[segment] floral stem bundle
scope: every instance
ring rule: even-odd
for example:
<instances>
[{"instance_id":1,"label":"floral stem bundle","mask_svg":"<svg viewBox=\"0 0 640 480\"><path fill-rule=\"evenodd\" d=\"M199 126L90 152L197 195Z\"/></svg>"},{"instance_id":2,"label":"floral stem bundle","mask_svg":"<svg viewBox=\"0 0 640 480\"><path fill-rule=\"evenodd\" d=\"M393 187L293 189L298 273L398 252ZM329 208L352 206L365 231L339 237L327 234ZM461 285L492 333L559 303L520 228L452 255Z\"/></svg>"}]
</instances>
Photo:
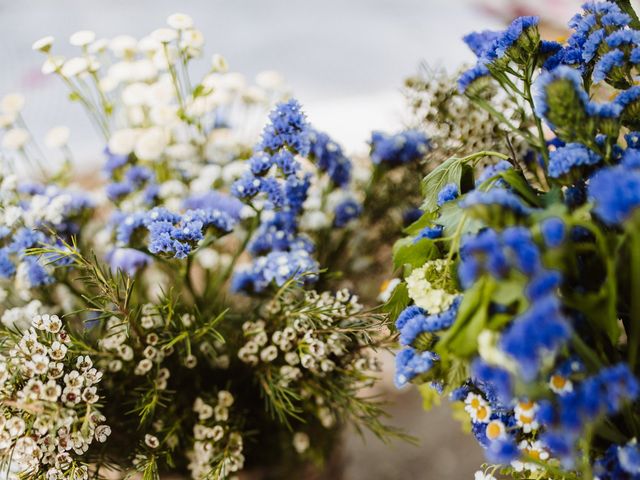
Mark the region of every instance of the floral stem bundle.
<instances>
[{"instance_id":1,"label":"floral stem bundle","mask_svg":"<svg viewBox=\"0 0 640 480\"><path fill-rule=\"evenodd\" d=\"M640 479L639 351L640 347L640 133L640 86L640 23L629 2L589 2L569 21L570 36L562 43L541 39L536 17L518 17L506 30L471 33L463 39L477 56L477 64L459 75L456 92L440 80L411 79L407 84L413 109L428 132L455 132L454 138L441 141L433 152L450 156L423 179L423 216L406 230L408 236L395 245L395 265L404 272L404 280L394 291L387 309L394 314L402 348L396 359L396 384L417 383L427 398L447 394L464 413L465 423L484 449L488 462L475 478ZM475 121L485 115L496 123L491 140L485 140ZM483 113L456 117L461 107Z\"/></svg>"}]
</instances>

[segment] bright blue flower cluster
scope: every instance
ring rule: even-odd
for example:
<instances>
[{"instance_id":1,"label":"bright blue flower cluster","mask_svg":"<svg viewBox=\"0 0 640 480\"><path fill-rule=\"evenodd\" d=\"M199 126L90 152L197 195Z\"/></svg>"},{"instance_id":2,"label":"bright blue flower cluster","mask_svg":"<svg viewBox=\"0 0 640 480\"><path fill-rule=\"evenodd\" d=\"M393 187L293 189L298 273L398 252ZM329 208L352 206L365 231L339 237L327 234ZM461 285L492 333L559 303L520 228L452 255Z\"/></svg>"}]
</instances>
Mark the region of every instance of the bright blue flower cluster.
<instances>
[{"instance_id":1,"label":"bright blue flower cluster","mask_svg":"<svg viewBox=\"0 0 640 480\"><path fill-rule=\"evenodd\" d=\"M398 354L396 362L396 370L395 381L397 386L402 386L418 375L428 372L438 360L438 355L432 352L416 350L412 345L419 336L424 333L435 334L450 328L456 317L463 297L457 296L448 309L439 313L430 314L423 309L414 305L406 308L397 318L396 326L400 333L400 344L407 347Z\"/></svg>"},{"instance_id":2,"label":"bright blue flower cluster","mask_svg":"<svg viewBox=\"0 0 640 480\"><path fill-rule=\"evenodd\" d=\"M28 254L28 249L47 247L63 248L62 240L69 241L71 236L79 232L81 223L89 210L94 206L90 198L83 193L66 190L53 186L45 186L38 183L24 183L18 186L18 192L24 195L18 205L24 215L33 218L34 223L27 227L23 226L15 227L0 226L0 278L13 278L21 265L31 288L49 284L54 280L45 266L49 264L60 265L69 263L69 258L48 254L41 257ZM42 211L45 207L52 210L43 216ZM56 235L50 234L55 231Z\"/></svg>"},{"instance_id":3,"label":"bright blue flower cluster","mask_svg":"<svg viewBox=\"0 0 640 480\"><path fill-rule=\"evenodd\" d=\"M267 289L272 283L281 286L291 279L303 284L315 282L318 278L319 268L318 264L305 249L301 249L287 251L273 251L264 256L257 257L248 268L240 269L234 275L231 287L233 291L252 292L258 293Z\"/></svg>"},{"instance_id":4,"label":"bright blue flower cluster","mask_svg":"<svg viewBox=\"0 0 640 480\"><path fill-rule=\"evenodd\" d=\"M347 198L336 206L334 210L335 215L334 220L334 226L340 228L345 226L352 220L360 216L362 212L362 206L354 198Z\"/></svg>"},{"instance_id":5,"label":"bright blue flower cluster","mask_svg":"<svg viewBox=\"0 0 640 480\"><path fill-rule=\"evenodd\" d=\"M464 209L469 209L477 207L485 207L496 206L509 211L519 216L525 216L529 214L531 209L523 203L520 197L508 190L501 188L495 188L488 191L474 190L466 194L463 199L459 202L460 207Z\"/></svg>"},{"instance_id":6,"label":"bright blue flower cluster","mask_svg":"<svg viewBox=\"0 0 640 480\"><path fill-rule=\"evenodd\" d=\"M155 204L158 195L159 189L154 171L148 167L132 164L128 156L122 155L112 155L107 148L106 152L107 160L105 163L104 170L109 176L110 181L104 189L108 199L117 204L128 196L132 194L140 192L142 200L146 205L151 206Z\"/></svg>"},{"instance_id":7,"label":"bright blue flower cluster","mask_svg":"<svg viewBox=\"0 0 640 480\"><path fill-rule=\"evenodd\" d=\"M640 171L629 169L622 166L616 166L598 171L591 179L588 188L589 197L593 199L595 206L594 211L606 223L612 225L618 225L630 218L640 204Z\"/></svg>"},{"instance_id":8,"label":"bright blue flower cluster","mask_svg":"<svg viewBox=\"0 0 640 480\"><path fill-rule=\"evenodd\" d=\"M393 166L410 163L418 160L424 157L430 148L430 141L423 132L416 130L409 130L392 135L377 131L372 133L371 143L371 160L376 165L383 164Z\"/></svg>"},{"instance_id":9,"label":"bright blue flower cluster","mask_svg":"<svg viewBox=\"0 0 640 480\"><path fill-rule=\"evenodd\" d=\"M412 379L419 375L427 372L432 369L435 363L439 360L439 356L433 352L427 351L420 352L410 347L399 351L396 358L396 371L394 379L395 384L399 388L407 384Z\"/></svg>"},{"instance_id":10,"label":"bright blue flower cluster","mask_svg":"<svg viewBox=\"0 0 640 480\"><path fill-rule=\"evenodd\" d=\"M455 183L451 183L444 186L438 193L437 201L437 205L440 206L455 199L459 196L459 192L458 187Z\"/></svg>"},{"instance_id":11,"label":"bright blue flower cluster","mask_svg":"<svg viewBox=\"0 0 640 480\"><path fill-rule=\"evenodd\" d=\"M451 306L443 312L429 315L426 311L415 306L409 307L397 318L396 326L400 333L399 343L405 346L411 345L421 333L432 333L448 329L453 323L457 315L462 297L458 296L454 300Z\"/></svg>"},{"instance_id":12,"label":"bright blue flower cluster","mask_svg":"<svg viewBox=\"0 0 640 480\"><path fill-rule=\"evenodd\" d=\"M261 292L273 281L280 286L289 278L297 278L304 282L317 279L318 265L310 255L315 247L307 237L299 233L299 219L311 180L310 174L301 174L301 165L294 155L314 155L320 169L326 171L334 183L344 185L349 179L351 165L337 145L325 135L311 130L297 101L292 100L278 104L269 116L271 122L265 127L259 148L249 161L250 171L232 185L232 194L248 203L259 194L264 194L267 202L261 214L261 222L249 245L249 252L256 257L250 267L236 272L232 284L235 291ZM359 213L359 205L343 205L335 222L346 222Z\"/></svg>"},{"instance_id":13,"label":"bright blue flower cluster","mask_svg":"<svg viewBox=\"0 0 640 480\"><path fill-rule=\"evenodd\" d=\"M269 115L270 122L265 128L263 132L262 139L259 149L267 152L274 153L281 149L286 147L303 156L308 155L310 148L310 133L309 126L301 107L297 100L293 99L279 104Z\"/></svg>"},{"instance_id":14,"label":"bright blue flower cluster","mask_svg":"<svg viewBox=\"0 0 640 480\"><path fill-rule=\"evenodd\" d=\"M335 142L325 133L314 130L310 130L310 151L309 155L310 159L314 161L320 171L326 172L333 183L339 187L344 187L349 184L351 177L352 164L349 158L344 154L340 145Z\"/></svg>"},{"instance_id":15,"label":"bright blue flower cluster","mask_svg":"<svg viewBox=\"0 0 640 480\"><path fill-rule=\"evenodd\" d=\"M465 42L478 58L476 65L462 73L458 80L458 89L459 93L465 93L473 83L480 79L490 76L490 67L496 62L506 59L517 61L521 60L518 50L520 46L534 45L538 43L539 37L537 26L539 21L538 17L518 17L503 31L496 32L492 31L474 32L464 37Z\"/></svg>"},{"instance_id":16,"label":"bright blue flower cluster","mask_svg":"<svg viewBox=\"0 0 640 480\"><path fill-rule=\"evenodd\" d=\"M116 225L116 237L120 248L130 245L137 246L136 233L148 234L146 245L148 251L154 254L161 254L180 259L185 258L190 254L199 241L203 240L207 231L212 230L212 234L217 235L228 233L233 230L236 221L226 213L218 210L188 210L182 215L171 212L161 207L155 207L149 211L126 215L121 213L115 215L113 220Z\"/></svg>"},{"instance_id":17,"label":"bright blue flower cluster","mask_svg":"<svg viewBox=\"0 0 640 480\"><path fill-rule=\"evenodd\" d=\"M542 401L537 416L538 420L546 427L546 431L542 434L542 440L553 455L561 459L567 468L573 467L576 443L583 433L585 424L591 422L603 414L613 414L619 412L625 403L635 401L640 395L640 384L626 364L619 364L601 370L595 375L586 379L576 388L571 391L557 396L555 403L548 401Z\"/></svg>"},{"instance_id":18,"label":"bright blue flower cluster","mask_svg":"<svg viewBox=\"0 0 640 480\"><path fill-rule=\"evenodd\" d=\"M569 143L562 147L558 148L550 153L548 168L548 173L551 178L559 178L574 172L579 173L585 171L580 167L591 167L600 163L602 159L599 155L580 143Z\"/></svg>"},{"instance_id":19,"label":"bright blue flower cluster","mask_svg":"<svg viewBox=\"0 0 640 480\"><path fill-rule=\"evenodd\" d=\"M133 277L138 272L148 265L152 263L152 257L138 250L130 248L115 248L107 254L106 259L112 271L116 272L121 271L129 276Z\"/></svg>"}]
</instances>

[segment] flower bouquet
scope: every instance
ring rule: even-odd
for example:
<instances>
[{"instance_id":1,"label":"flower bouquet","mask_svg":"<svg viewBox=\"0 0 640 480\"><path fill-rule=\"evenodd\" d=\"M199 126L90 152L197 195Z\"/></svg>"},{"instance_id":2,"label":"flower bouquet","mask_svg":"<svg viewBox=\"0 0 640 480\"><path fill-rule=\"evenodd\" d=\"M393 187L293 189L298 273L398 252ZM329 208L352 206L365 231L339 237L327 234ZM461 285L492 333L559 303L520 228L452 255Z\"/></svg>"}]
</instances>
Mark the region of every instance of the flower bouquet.
<instances>
[{"instance_id":1,"label":"flower bouquet","mask_svg":"<svg viewBox=\"0 0 640 480\"><path fill-rule=\"evenodd\" d=\"M423 178L423 216L407 229L408 236L395 245L395 265L404 271L404 280L394 291L387 307L394 314L402 348L396 359L396 382L400 387L410 381L417 384L428 402L445 393L486 453L487 463L475 479L515 478L520 479L640 479L640 413L637 402L640 397L640 296L640 87L636 85L640 71L640 21L628 2L588 2L569 22L571 33L564 44L540 39L537 17L518 17L506 30L471 33L463 39L479 59L476 65L460 74L455 92L443 78L408 80L413 109L428 131L444 131L444 140L434 146L450 157ZM487 141L480 118L491 118L491 134Z\"/></svg>"},{"instance_id":2,"label":"flower bouquet","mask_svg":"<svg viewBox=\"0 0 640 480\"><path fill-rule=\"evenodd\" d=\"M21 112L24 99L10 94L0 101L4 154L0 183L0 476L12 479L79 479L138 475L147 480L173 473L199 479L227 479L249 471L261 478L299 478L308 466L330 462L345 425L369 429L383 440L406 435L385 423L382 401L361 390L374 384L379 368L373 349L390 346L386 315L373 309L377 292L360 280L380 266L372 255L390 246L406 220L403 215L417 195L418 183L403 185L408 171L419 170L430 143L422 132L373 135L371 160L351 161L329 136L312 128L297 101L289 98L278 74L263 72L252 86L240 74L228 72L225 59L216 54L202 80L192 82L189 65L202 54L203 38L190 17L177 13L161 28L140 40L127 36L98 40L92 31L79 31L69 38L79 55L66 59L55 54L51 36L37 41L33 48L46 56L42 72L59 77L69 88L71 100L82 105L104 141L104 182L74 178L68 128L55 127L44 141L63 166L47 160L29 132ZM413 196L388 204L401 186ZM347 287L363 286L363 302Z\"/></svg>"}]
</instances>

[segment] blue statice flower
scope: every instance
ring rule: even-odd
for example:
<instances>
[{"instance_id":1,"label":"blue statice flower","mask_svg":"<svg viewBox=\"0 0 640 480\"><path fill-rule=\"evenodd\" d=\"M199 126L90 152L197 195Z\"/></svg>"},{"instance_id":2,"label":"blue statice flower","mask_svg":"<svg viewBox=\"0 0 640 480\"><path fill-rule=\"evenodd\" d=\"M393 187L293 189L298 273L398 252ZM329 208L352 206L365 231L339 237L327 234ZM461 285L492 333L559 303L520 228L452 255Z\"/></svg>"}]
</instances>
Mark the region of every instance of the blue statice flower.
<instances>
[{"instance_id":1,"label":"blue statice flower","mask_svg":"<svg viewBox=\"0 0 640 480\"><path fill-rule=\"evenodd\" d=\"M128 163L129 159L129 155L117 155L110 152L108 148L105 148L105 154L107 159L104 166L104 171L108 173L111 177L113 175L114 171L122 167Z\"/></svg>"},{"instance_id":2,"label":"blue statice flower","mask_svg":"<svg viewBox=\"0 0 640 480\"><path fill-rule=\"evenodd\" d=\"M256 196L261 191L261 187L263 182L261 178L249 172L247 172L239 179L234 182L231 187L231 191L233 195L241 199L250 199Z\"/></svg>"},{"instance_id":3,"label":"blue statice flower","mask_svg":"<svg viewBox=\"0 0 640 480\"><path fill-rule=\"evenodd\" d=\"M511 356L519 365L521 374L525 381L533 381L539 373L543 357L553 353L567 341L571 332L568 322L562 313L560 301L553 295L548 295L544 297L536 299L524 313L515 318L513 322L501 337L500 346L503 351Z\"/></svg>"},{"instance_id":4,"label":"blue statice flower","mask_svg":"<svg viewBox=\"0 0 640 480\"><path fill-rule=\"evenodd\" d=\"M612 414L618 413L625 403L635 401L640 394L640 384L626 364L618 364L613 366L601 369L596 375L587 378L570 392L556 398L556 404L546 401L540 403L540 407L537 417L546 430L540 438L553 455L559 457L567 468L574 464L575 446L587 424L594 421L601 415L605 413Z\"/></svg>"},{"instance_id":5,"label":"blue statice flower","mask_svg":"<svg viewBox=\"0 0 640 480\"><path fill-rule=\"evenodd\" d=\"M494 229L485 229L474 235L467 235L463 238L460 250L461 261L458 268L458 276L464 289L470 288L480 275L487 271L496 278L503 278L508 273L510 266L504 251L500 235Z\"/></svg>"},{"instance_id":6,"label":"blue statice flower","mask_svg":"<svg viewBox=\"0 0 640 480\"><path fill-rule=\"evenodd\" d=\"M629 60L632 64L637 65L640 63L640 47L633 48L629 56Z\"/></svg>"},{"instance_id":7,"label":"blue statice flower","mask_svg":"<svg viewBox=\"0 0 640 480\"><path fill-rule=\"evenodd\" d=\"M423 132L416 130L409 130L393 135L377 131L372 133L371 143L371 160L376 165L385 164L391 166L395 166L410 163L420 159L430 150L430 141Z\"/></svg>"},{"instance_id":8,"label":"blue statice flower","mask_svg":"<svg viewBox=\"0 0 640 480\"><path fill-rule=\"evenodd\" d=\"M269 152L275 152L284 147L286 147L299 154L305 157L309 152L310 146L309 129L309 125L297 100L292 99L286 102L279 103L269 116L270 122L263 131L260 149Z\"/></svg>"},{"instance_id":9,"label":"blue statice flower","mask_svg":"<svg viewBox=\"0 0 640 480\"><path fill-rule=\"evenodd\" d=\"M633 475L640 475L640 449L636 441L632 441L623 446L618 447L617 452L618 461L622 470L627 473Z\"/></svg>"},{"instance_id":10,"label":"blue statice flower","mask_svg":"<svg viewBox=\"0 0 640 480\"><path fill-rule=\"evenodd\" d=\"M494 45L495 55L500 58L507 54L508 50L522 40L524 36L530 36L529 30L537 28L539 22L539 18L534 16L524 16L516 18L502 34L496 40Z\"/></svg>"},{"instance_id":11,"label":"blue statice flower","mask_svg":"<svg viewBox=\"0 0 640 480\"><path fill-rule=\"evenodd\" d=\"M16 270L15 264L11 261L10 256L10 250L6 247L2 247L0 250L0 277L5 278L11 278L15 274Z\"/></svg>"},{"instance_id":12,"label":"blue statice flower","mask_svg":"<svg viewBox=\"0 0 640 480\"><path fill-rule=\"evenodd\" d=\"M478 358L473 361L471 368L471 379L479 388L489 394L489 396L493 396L499 405L508 405L512 402L514 385L510 373L506 370L498 366L489 364Z\"/></svg>"},{"instance_id":13,"label":"blue statice flower","mask_svg":"<svg viewBox=\"0 0 640 480\"><path fill-rule=\"evenodd\" d=\"M437 200L437 205L440 206L457 198L459 194L458 186L454 183L449 183L442 188L438 193Z\"/></svg>"},{"instance_id":14,"label":"blue statice flower","mask_svg":"<svg viewBox=\"0 0 640 480\"><path fill-rule=\"evenodd\" d=\"M345 226L352 220L360 216L362 212L362 206L354 198L347 198L337 205L334 210L335 215L334 222L334 226L340 228Z\"/></svg>"},{"instance_id":15,"label":"blue statice flower","mask_svg":"<svg viewBox=\"0 0 640 480\"><path fill-rule=\"evenodd\" d=\"M130 194L134 191L134 187L128 182L114 182L109 184L105 187L105 191L108 199L112 201L116 201Z\"/></svg>"},{"instance_id":16,"label":"blue statice flower","mask_svg":"<svg viewBox=\"0 0 640 480\"><path fill-rule=\"evenodd\" d=\"M394 378L395 385L399 388L405 385L414 378L419 375L427 372L432 369L435 364L439 359L438 355L429 351L419 352L414 349L409 347L398 352L396 359L396 372Z\"/></svg>"},{"instance_id":17,"label":"blue statice flower","mask_svg":"<svg viewBox=\"0 0 640 480\"><path fill-rule=\"evenodd\" d=\"M636 45L640 44L640 31L629 29L622 29L615 31L606 37L606 41L608 45L612 48L618 48L627 45Z\"/></svg>"},{"instance_id":18,"label":"blue statice flower","mask_svg":"<svg viewBox=\"0 0 640 480\"><path fill-rule=\"evenodd\" d=\"M520 197L508 190L497 188L488 191L474 190L466 194L459 203L460 207L464 209L469 209L477 207L492 206L497 206L509 211L519 216L527 216L530 212L530 208L523 203Z\"/></svg>"},{"instance_id":19,"label":"blue statice flower","mask_svg":"<svg viewBox=\"0 0 640 480\"><path fill-rule=\"evenodd\" d=\"M540 252L532 237L531 233L526 227L509 227L502 232L502 241L510 259L512 267L516 268L529 277L533 276L541 267Z\"/></svg>"},{"instance_id":20,"label":"blue statice flower","mask_svg":"<svg viewBox=\"0 0 640 480\"><path fill-rule=\"evenodd\" d=\"M54 279L36 257L31 256L27 256L22 258L22 262L26 265L27 278L30 286L35 287L47 285L53 283Z\"/></svg>"},{"instance_id":21,"label":"blue statice flower","mask_svg":"<svg viewBox=\"0 0 640 480\"><path fill-rule=\"evenodd\" d=\"M182 207L187 210L213 210L223 212L233 219L238 221L241 217L241 212L243 208L243 203L236 198L225 193L214 190L209 191L188 196L183 202Z\"/></svg>"},{"instance_id":22,"label":"blue statice flower","mask_svg":"<svg viewBox=\"0 0 640 480\"><path fill-rule=\"evenodd\" d=\"M533 89L534 93L535 114L545 120L551 128L555 128L553 122L549 117L551 112L549 104L550 96L550 88L554 86L562 85L562 90L570 91L578 101L580 105L572 106L586 111L590 101L587 93L584 88L582 78L579 72L575 69L565 66L560 66L552 70L541 73L534 83ZM566 108L572 108L571 106Z\"/></svg>"},{"instance_id":23,"label":"blue statice flower","mask_svg":"<svg viewBox=\"0 0 640 480\"><path fill-rule=\"evenodd\" d=\"M215 234L221 234L230 232L236 224L236 220L226 213L218 210L188 210L182 215L177 214L160 207L157 207L147 212L139 212L122 217L117 215L114 220L117 224L116 235L118 246L124 247L130 245L136 232L148 232L148 251L155 254L162 253L167 254L179 259L184 258L191 252L193 247L204 238L205 232L210 229L215 230Z\"/></svg>"},{"instance_id":24,"label":"blue statice flower","mask_svg":"<svg viewBox=\"0 0 640 480\"><path fill-rule=\"evenodd\" d=\"M502 32L498 31L485 30L480 32L473 32L468 34L463 37L463 40L478 58L484 57L490 50L497 39L501 36Z\"/></svg>"},{"instance_id":25,"label":"blue statice flower","mask_svg":"<svg viewBox=\"0 0 640 480\"><path fill-rule=\"evenodd\" d=\"M628 89L623 91L615 98L614 102L618 105L624 110L625 110L639 100L640 100L640 86L633 86Z\"/></svg>"},{"instance_id":26,"label":"blue statice flower","mask_svg":"<svg viewBox=\"0 0 640 480\"><path fill-rule=\"evenodd\" d=\"M604 27L591 33L586 40L583 46L581 54L584 62L588 63L595 57L602 42L604 41L606 33Z\"/></svg>"},{"instance_id":27,"label":"blue statice flower","mask_svg":"<svg viewBox=\"0 0 640 480\"><path fill-rule=\"evenodd\" d=\"M399 331L405 326L407 322L414 318L418 316L424 316L428 313L423 309L415 305L412 305L405 308L400 314L396 320L396 327Z\"/></svg>"},{"instance_id":28,"label":"blue statice flower","mask_svg":"<svg viewBox=\"0 0 640 480\"><path fill-rule=\"evenodd\" d=\"M555 248L559 246L564 242L566 235L566 227L562 219L558 217L552 217L545 220L541 223L541 232L545 243L548 247Z\"/></svg>"},{"instance_id":29,"label":"blue statice flower","mask_svg":"<svg viewBox=\"0 0 640 480\"><path fill-rule=\"evenodd\" d=\"M415 243L423 239L436 239L442 237L443 231L443 225L435 225L426 227L421 230L415 237L414 242Z\"/></svg>"},{"instance_id":30,"label":"blue statice flower","mask_svg":"<svg viewBox=\"0 0 640 480\"><path fill-rule=\"evenodd\" d=\"M310 135L310 151L309 156L316 164L319 170L327 173L332 182L339 187L343 187L350 183L351 176L352 164L349 158L344 154L340 145L335 142L325 133L315 130L311 130Z\"/></svg>"},{"instance_id":31,"label":"blue statice flower","mask_svg":"<svg viewBox=\"0 0 640 480\"><path fill-rule=\"evenodd\" d=\"M232 280L232 290L238 292L251 292L260 293L267 289L272 283L280 287L292 279L301 284L316 282L319 271L319 265L306 250L295 250L285 252L271 252L267 255L255 258L249 266L236 271Z\"/></svg>"},{"instance_id":32,"label":"blue statice flower","mask_svg":"<svg viewBox=\"0 0 640 480\"><path fill-rule=\"evenodd\" d=\"M411 318L404 317L402 328L399 328L400 334L399 340L400 344L407 346L412 344L419 335L423 333L429 333L436 332L448 329L454 322L457 316L462 297L458 296L453 301L450 307L446 310L437 314L416 314L409 317Z\"/></svg>"},{"instance_id":33,"label":"blue statice flower","mask_svg":"<svg viewBox=\"0 0 640 480\"><path fill-rule=\"evenodd\" d=\"M618 225L627 220L640 204L640 172L628 169L621 166L600 169L590 180L588 188L588 196L595 202L594 212L606 223L610 225Z\"/></svg>"},{"instance_id":34,"label":"blue statice flower","mask_svg":"<svg viewBox=\"0 0 640 480\"><path fill-rule=\"evenodd\" d=\"M269 171L273 164L273 161L270 155L264 152L256 152L249 160L249 164L251 172L255 175L260 176L265 174Z\"/></svg>"},{"instance_id":35,"label":"blue statice flower","mask_svg":"<svg viewBox=\"0 0 640 480\"><path fill-rule=\"evenodd\" d=\"M138 250L129 248L115 248L107 254L106 259L112 271L116 271L120 270L130 276L134 276L137 272L147 266L152 262L152 258L148 255Z\"/></svg>"},{"instance_id":36,"label":"blue statice flower","mask_svg":"<svg viewBox=\"0 0 640 480\"><path fill-rule=\"evenodd\" d=\"M604 81L615 67L623 67L624 65L625 56L624 51L617 49L608 52L600 57L593 70L592 78L594 82L599 82Z\"/></svg>"},{"instance_id":37,"label":"blue statice flower","mask_svg":"<svg viewBox=\"0 0 640 480\"><path fill-rule=\"evenodd\" d=\"M559 271L542 269L530 280L525 289L525 294L528 300L532 302L545 298L546 296L554 294L560 286L562 280L562 276Z\"/></svg>"},{"instance_id":38,"label":"blue statice flower","mask_svg":"<svg viewBox=\"0 0 640 480\"><path fill-rule=\"evenodd\" d=\"M600 156L585 146L579 143L569 143L564 146L558 148L550 153L549 157L548 172L549 176L553 178L558 178L566 175L582 167L588 167L596 165L603 159Z\"/></svg>"},{"instance_id":39,"label":"blue statice flower","mask_svg":"<svg viewBox=\"0 0 640 480\"><path fill-rule=\"evenodd\" d=\"M521 455L514 439L510 437L505 438L501 438L491 441L489 445L485 450L485 455L490 462L497 463L507 464Z\"/></svg>"},{"instance_id":40,"label":"blue statice flower","mask_svg":"<svg viewBox=\"0 0 640 480\"><path fill-rule=\"evenodd\" d=\"M476 180L475 185L478 186L482 184L502 172L512 169L513 167L511 163L505 160L501 160L495 164L491 165L484 168ZM500 183L496 182L495 186L503 186L504 182Z\"/></svg>"},{"instance_id":41,"label":"blue statice flower","mask_svg":"<svg viewBox=\"0 0 640 480\"><path fill-rule=\"evenodd\" d=\"M640 169L640 149L634 148L627 148L623 153L621 159L621 165L626 168L633 169Z\"/></svg>"},{"instance_id":42,"label":"blue statice flower","mask_svg":"<svg viewBox=\"0 0 640 480\"><path fill-rule=\"evenodd\" d=\"M481 79L485 79L490 77L490 72L487 66L482 63L478 63L473 67L463 72L460 76L457 82L457 86L459 94L464 94L475 82Z\"/></svg>"}]
</instances>

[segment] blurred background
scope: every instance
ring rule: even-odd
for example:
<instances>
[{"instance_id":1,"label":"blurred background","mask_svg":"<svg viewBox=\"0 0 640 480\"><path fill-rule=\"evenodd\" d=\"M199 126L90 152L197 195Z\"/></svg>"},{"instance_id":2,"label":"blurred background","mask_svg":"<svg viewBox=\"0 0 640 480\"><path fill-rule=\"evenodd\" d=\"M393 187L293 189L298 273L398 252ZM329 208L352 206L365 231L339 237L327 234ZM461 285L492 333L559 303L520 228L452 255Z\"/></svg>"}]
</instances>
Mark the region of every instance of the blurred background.
<instances>
[{"instance_id":1,"label":"blurred background","mask_svg":"<svg viewBox=\"0 0 640 480\"><path fill-rule=\"evenodd\" d=\"M191 15L207 40L201 72L194 72L195 77L204 71L212 53L222 53L232 69L250 77L270 68L283 74L292 92L301 101L312 124L335 138L351 153L365 153L371 129L399 130L407 120L401 89L404 77L416 72L421 62L454 71L461 63L474 61L460 38L471 30L500 28L517 15L530 14L541 15L547 38L562 37L564 25L579 8L581 0L185 0L30 0L16 1L0 0L0 94L17 91L28 97L24 116L36 137L41 139L51 126L66 125L73 130L70 143L80 170L95 172L102 161L100 141L78 105L69 105L66 89L57 78L40 74L42 56L30 49L33 41L49 34L57 38L56 52L68 55L67 37L79 29L91 29L102 38L126 33L139 38L162 25L169 14L180 11ZM343 452L349 480L422 479L470 479L483 457L474 440L463 434L459 424L452 419L447 404L424 413L417 389L395 390L390 380L394 360L386 358L387 374L383 392L393 403L391 420L422 440L418 447L400 444L387 447L366 436L364 444L356 435L347 435Z\"/></svg>"}]
</instances>

